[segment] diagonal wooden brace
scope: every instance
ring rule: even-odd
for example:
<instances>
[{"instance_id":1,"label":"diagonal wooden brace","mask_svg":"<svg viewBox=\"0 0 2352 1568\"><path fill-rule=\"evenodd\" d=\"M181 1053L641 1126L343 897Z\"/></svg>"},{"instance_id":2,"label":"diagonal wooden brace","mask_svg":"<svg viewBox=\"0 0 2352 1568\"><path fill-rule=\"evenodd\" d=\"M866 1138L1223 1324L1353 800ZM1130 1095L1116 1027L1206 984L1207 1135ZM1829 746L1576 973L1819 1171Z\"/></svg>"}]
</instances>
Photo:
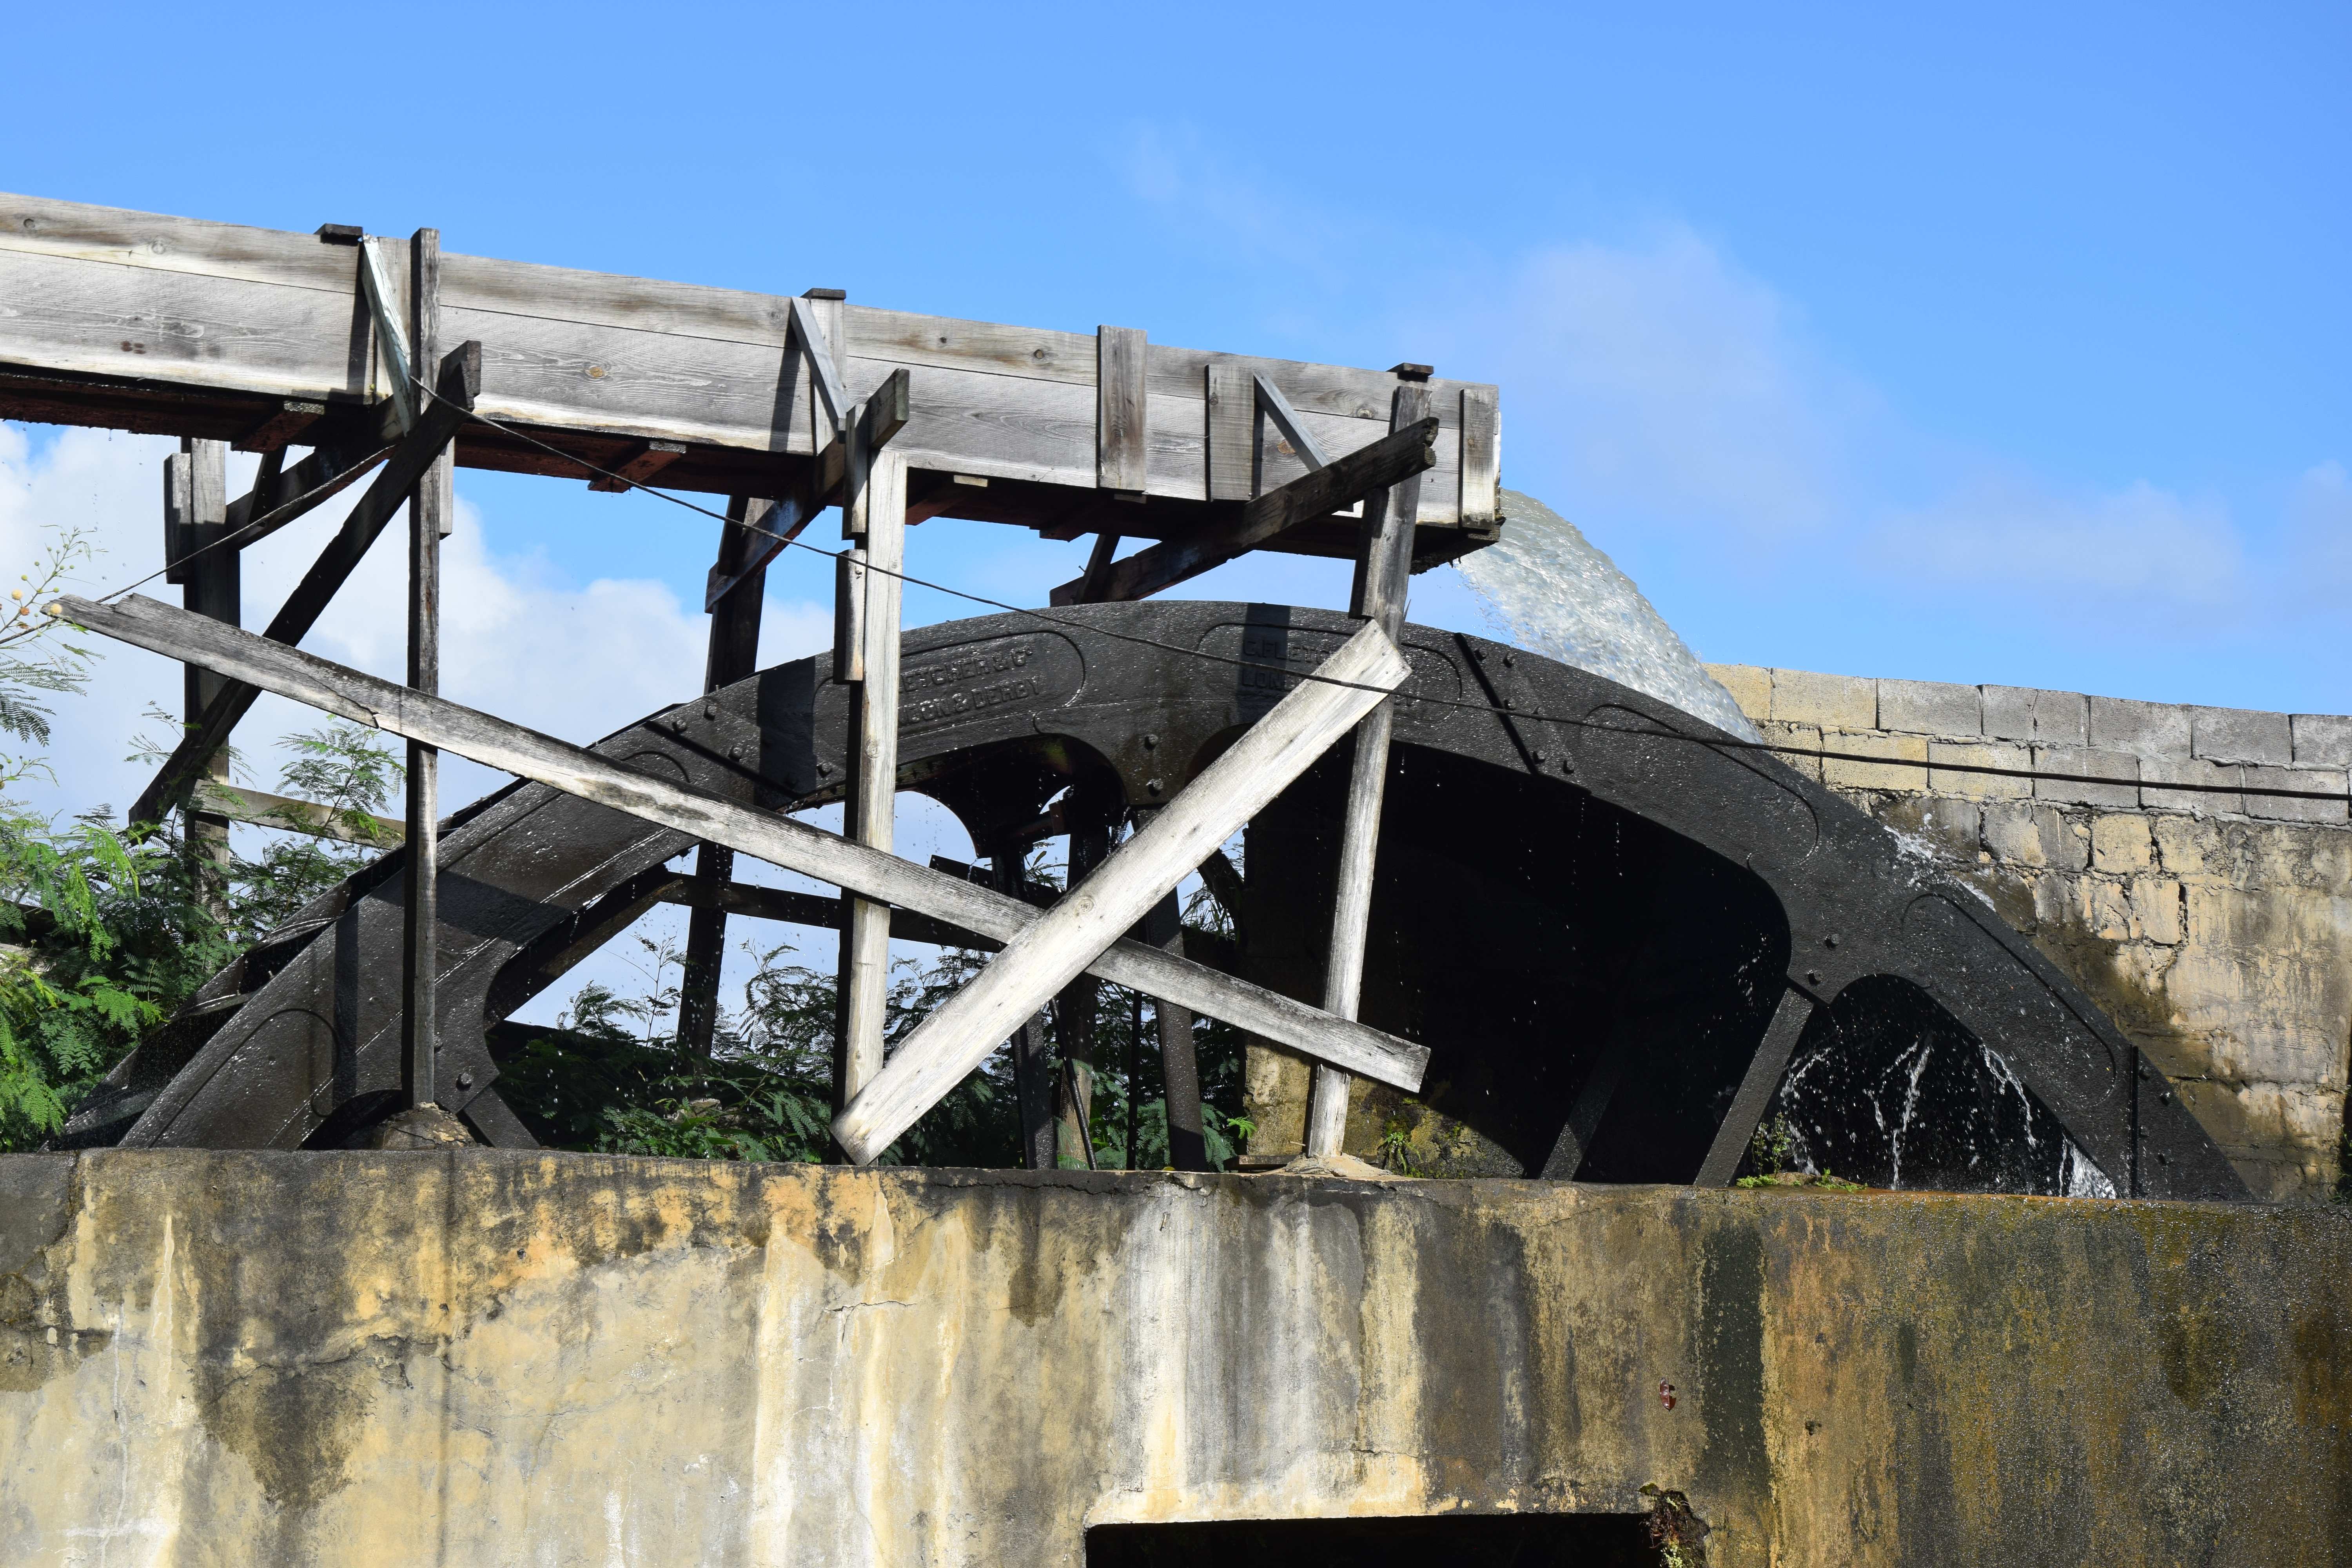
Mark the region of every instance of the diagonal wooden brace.
<instances>
[{"instance_id":1,"label":"diagonal wooden brace","mask_svg":"<svg viewBox=\"0 0 2352 1568\"><path fill-rule=\"evenodd\" d=\"M919 913L1008 944L1045 915L1015 899L768 811L757 810L625 767L587 750L140 595L108 605L69 595L52 602L49 613L72 624L447 752ZM1241 1029L1411 1092L1419 1089L1429 1055L1424 1047L1132 941L1121 941L1096 957L1087 969L1100 978L1229 1022Z\"/></svg>"},{"instance_id":2,"label":"diagonal wooden brace","mask_svg":"<svg viewBox=\"0 0 2352 1568\"><path fill-rule=\"evenodd\" d=\"M826 506L835 502L844 477L848 444L835 440L816 457L814 480L800 496L781 498L740 553L726 564L726 571L714 564L706 583L706 611L713 611L739 584L761 570ZM880 452L910 419L910 375L903 367L893 372L862 405L858 416L858 437L867 454Z\"/></svg>"},{"instance_id":3,"label":"diagonal wooden brace","mask_svg":"<svg viewBox=\"0 0 2352 1568\"><path fill-rule=\"evenodd\" d=\"M1081 883L904 1039L883 1070L833 1122L835 1141L858 1163L876 1157L1169 892L1406 679L1411 668L1385 632L1369 624L1316 672L1328 679L1300 683Z\"/></svg>"},{"instance_id":4,"label":"diagonal wooden brace","mask_svg":"<svg viewBox=\"0 0 2352 1568\"><path fill-rule=\"evenodd\" d=\"M1201 574L1262 545L1292 526L1341 510L1372 493L1434 466L1437 420L1432 416L1396 431L1242 505L1234 514L1185 538L1166 541L1108 565L1097 586L1088 587L1093 574L1055 587L1050 601L1055 605L1140 599Z\"/></svg>"},{"instance_id":5,"label":"diagonal wooden brace","mask_svg":"<svg viewBox=\"0 0 2352 1568\"><path fill-rule=\"evenodd\" d=\"M443 361L436 394L412 430L397 445L340 530L313 563L262 635L271 641L292 646L309 632L375 540L469 415L480 384L480 344L468 341ZM128 821L133 824L158 822L217 752L260 693L253 684L232 679L213 700L133 805Z\"/></svg>"}]
</instances>

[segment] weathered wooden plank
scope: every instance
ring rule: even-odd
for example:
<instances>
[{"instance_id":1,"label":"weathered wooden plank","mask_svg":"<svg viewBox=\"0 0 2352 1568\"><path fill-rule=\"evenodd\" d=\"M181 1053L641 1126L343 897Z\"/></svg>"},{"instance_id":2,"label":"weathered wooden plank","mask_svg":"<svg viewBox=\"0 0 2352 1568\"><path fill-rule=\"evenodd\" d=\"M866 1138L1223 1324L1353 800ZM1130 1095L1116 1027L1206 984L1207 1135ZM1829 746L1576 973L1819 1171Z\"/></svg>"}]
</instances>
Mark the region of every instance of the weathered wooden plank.
<instances>
[{"instance_id":1,"label":"weathered wooden plank","mask_svg":"<svg viewBox=\"0 0 2352 1568\"><path fill-rule=\"evenodd\" d=\"M1255 386L1251 376L1236 363L1218 359L1204 366L1203 439L1207 500L1246 500L1254 498L1257 418Z\"/></svg>"},{"instance_id":2,"label":"weathered wooden plank","mask_svg":"<svg viewBox=\"0 0 2352 1568\"><path fill-rule=\"evenodd\" d=\"M1181 539L1163 542L1112 564L1099 588L1099 598L1109 601L1137 600L1197 575L1265 542L1290 527L1326 516L1410 474L1418 475L1434 463L1436 421L1426 418L1244 504L1230 520ZM1087 583L1083 577L1053 589L1051 602L1056 605L1076 603Z\"/></svg>"},{"instance_id":3,"label":"weathered wooden plank","mask_svg":"<svg viewBox=\"0 0 2352 1568\"><path fill-rule=\"evenodd\" d=\"M856 632L862 669L852 697L849 785L845 801L844 834L858 843L887 853L894 847L900 687L898 669L906 504L906 463L892 450L869 455L852 449L845 487L853 486L861 465L872 464L855 500L845 494L845 525L861 525L866 568L857 595L864 605ZM891 916L887 903L845 892L840 971L843 1000L843 1061L836 1091L845 1107L883 1070Z\"/></svg>"},{"instance_id":4,"label":"weathered wooden plank","mask_svg":"<svg viewBox=\"0 0 2352 1568\"><path fill-rule=\"evenodd\" d=\"M375 384L378 395L386 397L395 408L403 432L414 428L416 414L416 395L411 382L412 369L402 296L394 291L382 259L382 250L390 241L368 239L354 248L358 258L358 285L373 322L380 366Z\"/></svg>"},{"instance_id":5,"label":"weathered wooden plank","mask_svg":"<svg viewBox=\"0 0 2352 1568\"><path fill-rule=\"evenodd\" d=\"M1101 489L1141 494L1148 487L1150 417L1145 383L1146 335L1141 330L1105 326L1098 328L1098 374L1097 393L1097 484Z\"/></svg>"},{"instance_id":6,"label":"weathered wooden plank","mask_svg":"<svg viewBox=\"0 0 2352 1568\"><path fill-rule=\"evenodd\" d=\"M1369 712L1356 730L1349 790L1345 802L1331 931L1325 969L1324 1010L1343 1017L1358 1016L1394 710L1385 700ZM1364 537L1353 610L1393 639L1402 633L1421 473L1414 472L1366 497ZM1319 1063L1314 1072L1306 1127L1306 1152L1327 1157L1342 1152L1350 1083L1346 1071ZM1393 392L1391 426L1399 431L1425 426L1429 395L1425 384L1407 382Z\"/></svg>"},{"instance_id":7,"label":"weathered wooden plank","mask_svg":"<svg viewBox=\"0 0 2352 1568\"><path fill-rule=\"evenodd\" d=\"M140 377L173 386L327 402L380 395L373 332L355 291L358 251L314 237L0 195L0 293L12 313L0 322L0 363L86 375ZM551 432L587 431L639 440L810 455L813 392L790 342L791 301L775 296L455 256L444 258L444 332L486 343L485 414ZM811 301L842 314L833 355L845 395L855 400L896 368L917 373L919 426L905 448L921 468L1096 489L1098 347L1085 336ZM1378 437L1389 378L1376 372L1180 349L1142 344L1147 494L1189 500L1210 497L1205 379L1209 364L1266 378L1283 389L1305 433L1335 458ZM1433 381L1445 438L1421 521L1435 525L1459 514L1457 420L1465 384ZM1268 452L1264 487L1294 478L1294 458ZM405 289L404 266L383 257L388 289Z\"/></svg>"},{"instance_id":8,"label":"weathered wooden plank","mask_svg":"<svg viewBox=\"0 0 2352 1568\"><path fill-rule=\"evenodd\" d=\"M406 746L403 921L403 1092L411 1110L437 1103L439 932L438 900L440 866L437 749L411 738ZM446 437L436 446L408 497L409 533L406 645L408 689L428 695L437 695L440 661L441 539L454 528L454 458ZM373 243L360 246L381 351L393 376L394 402L410 436L417 434L416 392L408 383L408 353L412 344L421 364L438 363L439 231L422 227L409 242L409 313L405 328L392 312ZM454 437L454 419L446 427Z\"/></svg>"},{"instance_id":9,"label":"weathered wooden plank","mask_svg":"<svg viewBox=\"0 0 2352 1568\"><path fill-rule=\"evenodd\" d=\"M1042 916L1018 900L773 813L745 806L631 769L579 747L443 700L424 695L253 634L220 626L140 595L109 605L65 595L50 602L49 613L74 625L177 659L201 663L226 677L386 731L423 741L497 769L899 906L998 942L1009 942ZM1333 1019L1309 1005L1137 942L1121 940L1087 966L1100 979L1185 1005L1282 1045L1410 1091L1419 1089L1428 1058L1427 1048L1349 1021Z\"/></svg>"},{"instance_id":10,"label":"weathered wooden plank","mask_svg":"<svg viewBox=\"0 0 2352 1568\"><path fill-rule=\"evenodd\" d=\"M404 820L358 813L360 821L320 804L236 785L215 779L201 780L191 794L195 808L236 822L387 849L399 847L405 836Z\"/></svg>"},{"instance_id":11,"label":"weathered wooden plank","mask_svg":"<svg viewBox=\"0 0 2352 1568\"><path fill-rule=\"evenodd\" d=\"M1411 673L1388 635L1369 626L1319 667L1327 679L1303 681L1067 895L904 1039L895 1056L834 1121L835 1140L859 1163L873 1159L1116 940Z\"/></svg>"},{"instance_id":12,"label":"weathered wooden plank","mask_svg":"<svg viewBox=\"0 0 2352 1568\"><path fill-rule=\"evenodd\" d=\"M1482 526L1492 522L1499 509L1499 426L1496 394L1492 387L1465 387L1459 395L1458 518L1463 524Z\"/></svg>"},{"instance_id":13,"label":"weathered wooden plank","mask_svg":"<svg viewBox=\"0 0 2352 1568\"><path fill-rule=\"evenodd\" d=\"M1327 467L1332 459L1312 435L1278 386L1263 374L1252 377L1257 410L1275 425L1305 467L1310 471Z\"/></svg>"}]
</instances>

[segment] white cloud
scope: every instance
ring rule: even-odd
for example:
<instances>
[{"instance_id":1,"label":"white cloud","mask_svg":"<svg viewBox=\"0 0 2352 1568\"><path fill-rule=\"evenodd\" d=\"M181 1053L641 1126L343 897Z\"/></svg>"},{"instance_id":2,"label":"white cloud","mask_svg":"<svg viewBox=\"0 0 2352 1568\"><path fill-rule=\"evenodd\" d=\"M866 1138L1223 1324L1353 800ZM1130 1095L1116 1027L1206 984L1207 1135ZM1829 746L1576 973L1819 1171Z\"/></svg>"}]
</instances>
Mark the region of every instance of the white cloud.
<instances>
[{"instance_id":1,"label":"white cloud","mask_svg":"<svg viewBox=\"0 0 2352 1568\"><path fill-rule=\"evenodd\" d=\"M1982 588L2000 599L2043 605L2055 602L2106 616L2190 615L2226 617L2247 609L2254 589L2243 541L2227 509L2219 500L2185 498L2140 481L2105 494L2063 496L2031 481L1982 480L1926 510L1895 516L1874 531L1869 553L1884 570L1945 586Z\"/></svg>"},{"instance_id":2,"label":"white cloud","mask_svg":"<svg viewBox=\"0 0 2352 1568\"><path fill-rule=\"evenodd\" d=\"M1549 446L1536 461L1572 491L1561 500L1580 515L1630 514L1649 523L1754 541L1782 541L1831 525L1849 503L1849 448L1877 417L1874 397L1811 346L1800 313L1769 286L1744 272L1696 233L1669 226L1633 245L1575 242L1528 257L1470 317L1469 329L1508 394L1506 467L1533 441Z\"/></svg>"}]
</instances>

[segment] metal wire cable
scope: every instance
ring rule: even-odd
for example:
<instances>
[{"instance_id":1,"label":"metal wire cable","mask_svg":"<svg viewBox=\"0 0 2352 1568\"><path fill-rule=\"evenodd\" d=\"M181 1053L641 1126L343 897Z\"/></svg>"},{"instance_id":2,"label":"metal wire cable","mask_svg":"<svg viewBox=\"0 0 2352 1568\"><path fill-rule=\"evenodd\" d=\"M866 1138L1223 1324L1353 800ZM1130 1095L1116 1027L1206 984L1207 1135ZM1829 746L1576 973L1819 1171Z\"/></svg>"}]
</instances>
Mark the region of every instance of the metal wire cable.
<instances>
[{"instance_id":1,"label":"metal wire cable","mask_svg":"<svg viewBox=\"0 0 2352 1568\"><path fill-rule=\"evenodd\" d=\"M1509 725L1516 721L1681 741L1721 751L1747 751L1813 759L2027 780L2121 787L2132 784L2175 793L2352 802L2352 779L2342 793L2263 785L2130 781L2088 774L1948 761L1897 758L1717 735L1697 735L1661 726L1640 730L1570 716L1435 695L1395 693L1399 700L1493 714ZM863 568L912 585L1058 627L1218 664L1391 696L1388 689L1181 645L997 599L868 563ZM696 503L681 496L594 464L522 430L468 407L466 417L605 479L776 542L836 562L844 555ZM259 519L182 555L142 577L96 597L100 603L119 597L253 530ZM47 628L29 626L0 637L0 649ZM412 384L436 401L439 394L422 376L411 374Z\"/></svg>"}]
</instances>

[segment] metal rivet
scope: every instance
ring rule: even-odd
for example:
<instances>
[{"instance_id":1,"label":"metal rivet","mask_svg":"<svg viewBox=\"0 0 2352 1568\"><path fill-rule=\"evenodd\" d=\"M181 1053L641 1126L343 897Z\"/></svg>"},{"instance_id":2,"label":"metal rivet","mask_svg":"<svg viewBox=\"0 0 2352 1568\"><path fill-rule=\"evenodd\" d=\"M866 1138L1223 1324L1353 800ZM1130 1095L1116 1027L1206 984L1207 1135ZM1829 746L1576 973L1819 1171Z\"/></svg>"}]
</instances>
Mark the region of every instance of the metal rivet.
<instances>
[{"instance_id":1,"label":"metal rivet","mask_svg":"<svg viewBox=\"0 0 2352 1568\"><path fill-rule=\"evenodd\" d=\"M817 772L822 776L831 774L834 770L832 764L820 761L817 764Z\"/></svg>"},{"instance_id":2,"label":"metal rivet","mask_svg":"<svg viewBox=\"0 0 2352 1568\"><path fill-rule=\"evenodd\" d=\"M1502 663L1507 667L1512 667L1514 663L1514 655L1509 652L1505 652L1502 657Z\"/></svg>"},{"instance_id":3,"label":"metal rivet","mask_svg":"<svg viewBox=\"0 0 2352 1568\"><path fill-rule=\"evenodd\" d=\"M1820 971L1808 971L1806 976L1809 984L1817 986L1821 984L1822 977Z\"/></svg>"},{"instance_id":4,"label":"metal rivet","mask_svg":"<svg viewBox=\"0 0 2352 1568\"><path fill-rule=\"evenodd\" d=\"M1155 795L1162 793L1164 785L1161 780L1155 778L1148 781L1146 786L1148 791Z\"/></svg>"},{"instance_id":5,"label":"metal rivet","mask_svg":"<svg viewBox=\"0 0 2352 1568\"><path fill-rule=\"evenodd\" d=\"M2168 1089L2159 1093L2158 1098L2159 1103L2168 1105L2173 1102L2174 1097L2173 1092Z\"/></svg>"},{"instance_id":6,"label":"metal rivet","mask_svg":"<svg viewBox=\"0 0 2352 1568\"><path fill-rule=\"evenodd\" d=\"M1547 754L1542 751L1538 750L1531 752L1533 763L1540 767L1547 760Z\"/></svg>"},{"instance_id":7,"label":"metal rivet","mask_svg":"<svg viewBox=\"0 0 2352 1568\"><path fill-rule=\"evenodd\" d=\"M2156 1155L2156 1160L2158 1164L2168 1164L2168 1154L2163 1152L2158 1152Z\"/></svg>"},{"instance_id":8,"label":"metal rivet","mask_svg":"<svg viewBox=\"0 0 2352 1568\"><path fill-rule=\"evenodd\" d=\"M1155 750L1159 743L1159 736L1155 733L1146 733L1141 738L1141 742L1146 750Z\"/></svg>"},{"instance_id":9,"label":"metal rivet","mask_svg":"<svg viewBox=\"0 0 2352 1568\"><path fill-rule=\"evenodd\" d=\"M705 700L705 717L714 720L719 717L719 706L714 699Z\"/></svg>"},{"instance_id":10,"label":"metal rivet","mask_svg":"<svg viewBox=\"0 0 2352 1568\"><path fill-rule=\"evenodd\" d=\"M472 1073L468 1070L461 1071L457 1075L456 1083L459 1089L467 1089L471 1087L474 1080Z\"/></svg>"},{"instance_id":11,"label":"metal rivet","mask_svg":"<svg viewBox=\"0 0 2352 1568\"><path fill-rule=\"evenodd\" d=\"M1831 933L1824 937L1824 945L1833 950L1840 945L1841 938L1837 933Z\"/></svg>"},{"instance_id":12,"label":"metal rivet","mask_svg":"<svg viewBox=\"0 0 2352 1568\"><path fill-rule=\"evenodd\" d=\"M740 761L744 754L746 748L742 743L739 742L730 747L728 753L730 759L735 761Z\"/></svg>"}]
</instances>

